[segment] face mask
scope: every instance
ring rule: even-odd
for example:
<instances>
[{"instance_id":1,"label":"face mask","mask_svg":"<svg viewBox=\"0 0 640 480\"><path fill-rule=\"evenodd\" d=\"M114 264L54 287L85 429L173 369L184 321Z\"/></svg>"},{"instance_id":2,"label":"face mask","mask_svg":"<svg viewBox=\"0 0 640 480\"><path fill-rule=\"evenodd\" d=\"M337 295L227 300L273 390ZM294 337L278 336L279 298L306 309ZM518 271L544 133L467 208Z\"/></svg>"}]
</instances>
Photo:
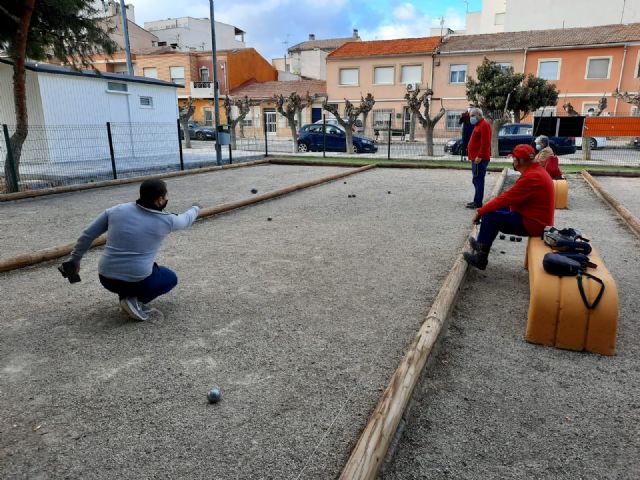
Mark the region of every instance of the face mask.
<instances>
[{"instance_id":1,"label":"face mask","mask_svg":"<svg viewBox=\"0 0 640 480\"><path fill-rule=\"evenodd\" d=\"M541 151L542 150L542 146L540 144L536 144L536 149L537 151Z\"/></svg>"},{"instance_id":2,"label":"face mask","mask_svg":"<svg viewBox=\"0 0 640 480\"><path fill-rule=\"evenodd\" d=\"M470 122L472 125L476 125L478 122L478 118L474 116L470 118Z\"/></svg>"},{"instance_id":3,"label":"face mask","mask_svg":"<svg viewBox=\"0 0 640 480\"><path fill-rule=\"evenodd\" d=\"M471 110L471 108L467 108L467 112L470 112Z\"/></svg>"},{"instance_id":4,"label":"face mask","mask_svg":"<svg viewBox=\"0 0 640 480\"><path fill-rule=\"evenodd\" d=\"M165 200L164 204L161 206L160 210L164 210L166 207L168 203L168 200Z\"/></svg>"}]
</instances>

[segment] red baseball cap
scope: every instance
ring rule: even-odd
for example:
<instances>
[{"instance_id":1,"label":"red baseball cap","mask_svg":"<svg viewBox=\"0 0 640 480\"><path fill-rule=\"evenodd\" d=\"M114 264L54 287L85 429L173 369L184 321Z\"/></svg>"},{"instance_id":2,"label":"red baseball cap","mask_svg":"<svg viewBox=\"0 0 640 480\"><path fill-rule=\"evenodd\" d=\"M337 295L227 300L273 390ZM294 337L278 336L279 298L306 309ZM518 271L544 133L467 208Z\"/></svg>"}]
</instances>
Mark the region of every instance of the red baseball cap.
<instances>
[{"instance_id":1,"label":"red baseball cap","mask_svg":"<svg viewBox=\"0 0 640 480\"><path fill-rule=\"evenodd\" d=\"M527 144L518 144L512 151L512 155L517 158L523 160L533 160L536 154L535 150L531 146Z\"/></svg>"}]
</instances>

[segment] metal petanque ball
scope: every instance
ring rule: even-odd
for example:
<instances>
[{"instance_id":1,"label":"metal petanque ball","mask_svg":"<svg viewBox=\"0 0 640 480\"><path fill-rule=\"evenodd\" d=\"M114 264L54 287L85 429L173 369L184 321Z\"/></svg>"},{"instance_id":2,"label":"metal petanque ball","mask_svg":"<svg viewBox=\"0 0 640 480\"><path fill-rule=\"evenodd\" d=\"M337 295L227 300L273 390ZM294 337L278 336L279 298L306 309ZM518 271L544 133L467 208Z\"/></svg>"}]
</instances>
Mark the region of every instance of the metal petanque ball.
<instances>
[{"instance_id":1,"label":"metal petanque ball","mask_svg":"<svg viewBox=\"0 0 640 480\"><path fill-rule=\"evenodd\" d=\"M516 242L521 242L522 240L522 238L520 237L516 237Z\"/></svg>"},{"instance_id":2,"label":"metal petanque ball","mask_svg":"<svg viewBox=\"0 0 640 480\"><path fill-rule=\"evenodd\" d=\"M506 236L503 234L502 234L498 237L502 240L505 240Z\"/></svg>"},{"instance_id":3,"label":"metal petanque ball","mask_svg":"<svg viewBox=\"0 0 640 480\"><path fill-rule=\"evenodd\" d=\"M510 238L509 238L511 242L515 242L516 241L516 237L514 236L510 236Z\"/></svg>"},{"instance_id":4,"label":"metal petanque ball","mask_svg":"<svg viewBox=\"0 0 640 480\"><path fill-rule=\"evenodd\" d=\"M257 194L258 192L259 191L255 188L252 188L251 191L252 194Z\"/></svg>"},{"instance_id":5,"label":"metal petanque ball","mask_svg":"<svg viewBox=\"0 0 640 480\"><path fill-rule=\"evenodd\" d=\"M219 389L217 388L213 388L208 392L207 397L209 403L217 403L220 401L221 397L221 393Z\"/></svg>"}]
</instances>

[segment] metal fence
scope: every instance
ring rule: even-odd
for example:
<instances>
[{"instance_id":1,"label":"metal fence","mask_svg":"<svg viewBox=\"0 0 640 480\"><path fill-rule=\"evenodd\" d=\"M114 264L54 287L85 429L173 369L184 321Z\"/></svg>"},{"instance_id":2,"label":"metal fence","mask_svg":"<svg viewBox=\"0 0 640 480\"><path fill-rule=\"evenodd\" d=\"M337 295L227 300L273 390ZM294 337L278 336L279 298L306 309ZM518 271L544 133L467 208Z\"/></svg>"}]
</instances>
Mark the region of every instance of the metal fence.
<instances>
[{"instance_id":1,"label":"metal fence","mask_svg":"<svg viewBox=\"0 0 640 480\"><path fill-rule=\"evenodd\" d=\"M359 152L357 156L363 158L424 160L428 159L457 161L462 159L461 151L455 141L461 138L460 115L444 115L432 130L432 138L433 148L432 155L427 155L426 131L417 120L412 126L411 120L389 113L382 115L375 112L369 116L366 126L359 124L354 132L355 136L371 140L374 144L376 152ZM580 136L569 138L576 146L559 153L560 164L581 164L597 166L640 166L640 119L636 117L597 117L597 122L609 125L612 135L596 135L584 138ZM273 129L268 132L264 129L261 136L238 138L237 148L244 151L261 152L267 154L337 157L346 156L344 139L337 149L332 147L326 138L306 141L304 136L298 140L305 144L296 151L292 137L281 129ZM522 121L517 128L503 128L499 137L501 153L498 157L505 157L510 149L505 147L513 143L531 143L537 135L532 122ZM590 149L582 149L582 141L588 141L594 147ZM584 134L588 132L589 121L596 117L587 118ZM326 116L325 121L329 127L335 121ZM324 136L328 137L325 130Z\"/></svg>"},{"instance_id":2,"label":"metal fence","mask_svg":"<svg viewBox=\"0 0 640 480\"><path fill-rule=\"evenodd\" d=\"M37 189L99 181L217 165L214 142L194 142L193 148L186 149L180 139L180 130L177 123L140 124L136 123L107 123L100 125L76 125L54 126L30 125L17 162L18 155L9 148L11 135L15 132L15 125L3 125L0 140L0 192ZM262 155L249 155L245 152L233 152L229 149L223 149L221 165L255 158ZM7 162L10 157L13 161Z\"/></svg>"}]
</instances>

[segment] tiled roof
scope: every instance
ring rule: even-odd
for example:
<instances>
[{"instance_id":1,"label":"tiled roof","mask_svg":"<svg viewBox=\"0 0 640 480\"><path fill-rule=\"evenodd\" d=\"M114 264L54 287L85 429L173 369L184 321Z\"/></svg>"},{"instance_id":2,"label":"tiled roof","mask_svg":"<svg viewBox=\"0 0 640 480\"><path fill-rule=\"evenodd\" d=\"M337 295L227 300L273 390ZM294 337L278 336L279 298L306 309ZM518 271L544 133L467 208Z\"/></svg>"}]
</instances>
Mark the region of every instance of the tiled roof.
<instances>
[{"instance_id":1,"label":"tiled roof","mask_svg":"<svg viewBox=\"0 0 640 480\"><path fill-rule=\"evenodd\" d=\"M359 36L358 38L352 37L328 39L320 40L310 40L297 44L293 46L288 49L289 52L300 51L312 50L317 49L328 51L332 51L341 46L347 42L359 41Z\"/></svg>"},{"instance_id":2,"label":"tiled roof","mask_svg":"<svg viewBox=\"0 0 640 480\"><path fill-rule=\"evenodd\" d=\"M591 27L498 33L490 34L450 36L438 49L442 53L469 51L514 50L541 48L548 47L583 46L640 41L640 23L623 25L617 24Z\"/></svg>"},{"instance_id":3,"label":"tiled roof","mask_svg":"<svg viewBox=\"0 0 640 480\"><path fill-rule=\"evenodd\" d=\"M441 37L435 37L408 38L404 39L354 42L347 43L329 54L328 58L349 57L362 57L411 54L430 54L439 43Z\"/></svg>"},{"instance_id":4,"label":"tiled roof","mask_svg":"<svg viewBox=\"0 0 640 480\"><path fill-rule=\"evenodd\" d=\"M308 91L310 95L326 96L326 82L321 80L298 80L296 81L279 81L257 82L249 82L235 89L230 92L232 96L247 96L253 99L261 99L270 98L276 95L282 95L287 96L294 92L304 96Z\"/></svg>"}]
</instances>

